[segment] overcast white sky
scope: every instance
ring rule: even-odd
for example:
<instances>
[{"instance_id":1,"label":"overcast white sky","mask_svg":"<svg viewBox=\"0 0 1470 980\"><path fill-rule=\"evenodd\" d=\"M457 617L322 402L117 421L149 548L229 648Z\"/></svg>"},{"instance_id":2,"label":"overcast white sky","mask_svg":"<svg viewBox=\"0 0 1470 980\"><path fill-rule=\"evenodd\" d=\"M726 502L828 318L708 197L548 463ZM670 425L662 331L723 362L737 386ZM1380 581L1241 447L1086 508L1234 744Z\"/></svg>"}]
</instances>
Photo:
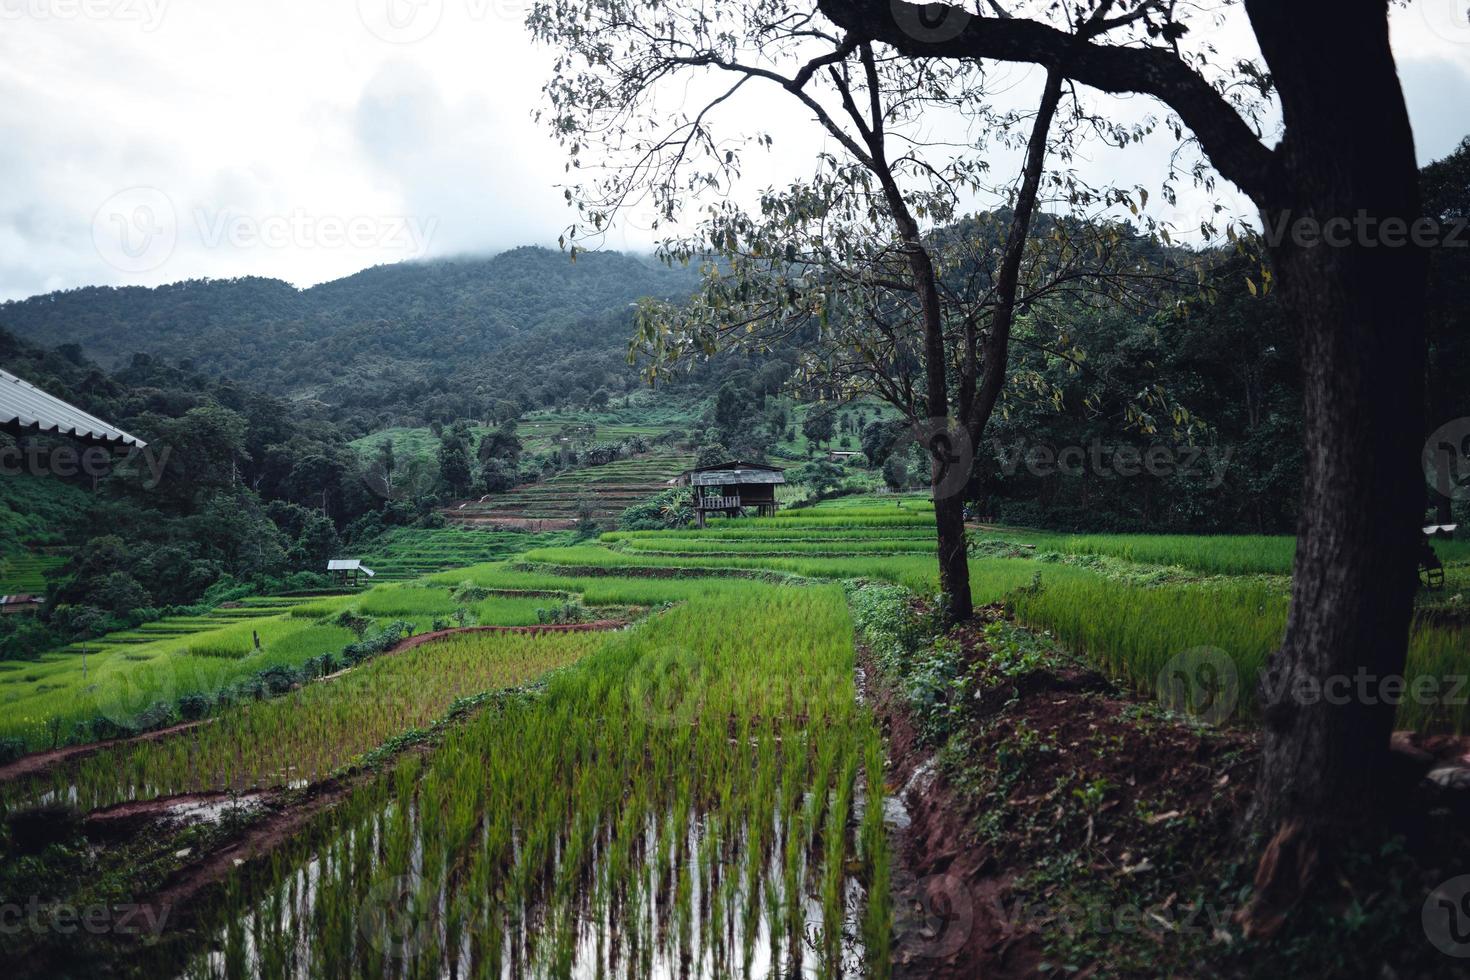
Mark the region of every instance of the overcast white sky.
<instances>
[{"instance_id":1,"label":"overcast white sky","mask_svg":"<svg viewBox=\"0 0 1470 980\"><path fill-rule=\"evenodd\" d=\"M0 300L89 284L154 284L204 276L267 275L306 286L385 262L554 243L570 216L556 185L564 173L562 153L532 118L551 56L532 47L521 26L528 0L0 0ZM1470 129L1470 25L1464 0L1420 0L1395 16L1395 41L1423 162L1445 155ZM803 116L750 90L753 97L730 111L778 133L778 153L748 174L751 188L806 170L820 140ZM1171 146L1160 138L1142 152L1100 153L1085 164L1095 178L1156 187ZM654 236L636 226L607 245L646 248ZM1215 36L1222 49L1239 50L1249 35L1237 24ZM1198 197L1163 215L1185 225L1206 205ZM1137 99L1116 111L1132 117L1157 109ZM1018 98L1035 81L1015 68Z\"/></svg>"}]
</instances>

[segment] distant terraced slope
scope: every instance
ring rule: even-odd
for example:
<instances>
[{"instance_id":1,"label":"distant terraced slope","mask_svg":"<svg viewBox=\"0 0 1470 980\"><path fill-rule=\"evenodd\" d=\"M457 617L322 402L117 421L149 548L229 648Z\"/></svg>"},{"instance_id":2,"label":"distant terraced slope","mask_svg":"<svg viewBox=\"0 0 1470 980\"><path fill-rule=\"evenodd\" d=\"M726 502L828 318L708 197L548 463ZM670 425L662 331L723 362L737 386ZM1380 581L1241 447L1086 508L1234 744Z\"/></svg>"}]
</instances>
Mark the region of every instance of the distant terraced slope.
<instances>
[{"instance_id":1,"label":"distant terraced slope","mask_svg":"<svg viewBox=\"0 0 1470 980\"><path fill-rule=\"evenodd\" d=\"M545 530L568 528L575 525L580 504L586 503L594 519L601 523L613 521L627 507L667 488L668 482L693 465L694 455L685 453L657 453L559 474L543 482L518 486L511 491L453 505L441 511L448 520L462 526L479 527L499 525Z\"/></svg>"},{"instance_id":2,"label":"distant terraced slope","mask_svg":"<svg viewBox=\"0 0 1470 980\"><path fill-rule=\"evenodd\" d=\"M518 531L496 532L489 530L473 530L463 526L434 530L406 528L390 531L378 540L363 554L353 554L376 573L375 583L402 581L447 569L506 559L535 546L544 545L544 540Z\"/></svg>"},{"instance_id":3,"label":"distant terraced slope","mask_svg":"<svg viewBox=\"0 0 1470 980\"><path fill-rule=\"evenodd\" d=\"M65 559L57 556L24 553L8 556L0 556L0 594L24 593L44 595L48 588L44 573L65 563Z\"/></svg>"}]
</instances>

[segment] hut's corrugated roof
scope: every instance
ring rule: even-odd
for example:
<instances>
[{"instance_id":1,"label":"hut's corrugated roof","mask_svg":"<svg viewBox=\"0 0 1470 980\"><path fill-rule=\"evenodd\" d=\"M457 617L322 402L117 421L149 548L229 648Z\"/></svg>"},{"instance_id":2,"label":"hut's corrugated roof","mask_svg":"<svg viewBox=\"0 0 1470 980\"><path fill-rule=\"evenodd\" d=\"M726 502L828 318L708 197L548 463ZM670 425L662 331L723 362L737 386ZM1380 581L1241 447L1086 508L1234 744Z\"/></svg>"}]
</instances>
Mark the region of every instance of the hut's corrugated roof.
<instances>
[{"instance_id":1,"label":"hut's corrugated roof","mask_svg":"<svg viewBox=\"0 0 1470 980\"><path fill-rule=\"evenodd\" d=\"M370 577L375 577L375 571L363 565L361 559L334 559L328 561L328 571L360 571Z\"/></svg>"},{"instance_id":2,"label":"hut's corrugated roof","mask_svg":"<svg viewBox=\"0 0 1470 980\"><path fill-rule=\"evenodd\" d=\"M0 427L15 434L52 434L104 445L146 447L145 442L89 414L0 368Z\"/></svg>"},{"instance_id":3,"label":"hut's corrugated roof","mask_svg":"<svg viewBox=\"0 0 1470 980\"><path fill-rule=\"evenodd\" d=\"M786 482L782 468L764 464L733 460L723 463L689 470L681 475L680 482L692 486L711 486L763 484L782 484Z\"/></svg>"}]
</instances>

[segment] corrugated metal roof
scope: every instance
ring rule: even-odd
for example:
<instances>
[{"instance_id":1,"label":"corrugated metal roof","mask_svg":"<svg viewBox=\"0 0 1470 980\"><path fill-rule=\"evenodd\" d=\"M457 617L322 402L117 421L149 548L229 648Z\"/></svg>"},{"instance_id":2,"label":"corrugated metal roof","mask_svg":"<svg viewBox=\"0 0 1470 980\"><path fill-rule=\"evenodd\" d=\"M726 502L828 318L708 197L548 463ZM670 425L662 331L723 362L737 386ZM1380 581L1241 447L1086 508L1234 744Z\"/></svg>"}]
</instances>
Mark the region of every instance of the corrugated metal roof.
<instances>
[{"instance_id":1,"label":"corrugated metal roof","mask_svg":"<svg viewBox=\"0 0 1470 980\"><path fill-rule=\"evenodd\" d=\"M717 470L696 470L687 474L688 484L694 486L711 486L769 484L773 485L784 484L786 480L782 471L767 469L750 469L741 467Z\"/></svg>"},{"instance_id":2,"label":"corrugated metal roof","mask_svg":"<svg viewBox=\"0 0 1470 980\"><path fill-rule=\"evenodd\" d=\"M355 559L339 559L328 561L328 571L361 571L369 577L375 577L375 572L369 568L363 566L361 560Z\"/></svg>"},{"instance_id":3,"label":"corrugated metal roof","mask_svg":"<svg viewBox=\"0 0 1470 980\"><path fill-rule=\"evenodd\" d=\"M752 469L779 472L785 472L782 468L768 464L736 459L732 459L701 467L697 466L685 472L691 473L720 470L743 469Z\"/></svg>"},{"instance_id":4,"label":"corrugated metal roof","mask_svg":"<svg viewBox=\"0 0 1470 980\"><path fill-rule=\"evenodd\" d=\"M64 436L97 443L145 447L145 442L117 428L106 423L0 368L0 425L14 432L32 432Z\"/></svg>"}]
</instances>

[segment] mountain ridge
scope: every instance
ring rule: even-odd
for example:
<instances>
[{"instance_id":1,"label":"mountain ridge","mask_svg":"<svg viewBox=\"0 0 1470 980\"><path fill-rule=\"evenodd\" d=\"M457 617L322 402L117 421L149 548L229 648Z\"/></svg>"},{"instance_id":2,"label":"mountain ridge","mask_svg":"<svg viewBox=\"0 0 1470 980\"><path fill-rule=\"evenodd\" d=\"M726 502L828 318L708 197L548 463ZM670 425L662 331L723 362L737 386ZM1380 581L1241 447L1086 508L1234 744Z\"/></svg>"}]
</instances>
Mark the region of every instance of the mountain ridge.
<instances>
[{"instance_id":1,"label":"mountain ridge","mask_svg":"<svg viewBox=\"0 0 1470 980\"><path fill-rule=\"evenodd\" d=\"M637 382L624 357L631 324L630 307L643 297L676 298L695 289L698 273L615 252L565 253L539 246L525 246L490 256L467 256L377 266L305 289L264 277L189 280L157 287L84 287L0 304L0 326L20 338L50 348L75 344L91 361L116 369L138 353L249 384L280 396L317 397L342 410L373 408L382 417L434 417L435 411L415 404L438 391L480 389L533 406L588 395L602 387L625 391Z\"/></svg>"}]
</instances>

